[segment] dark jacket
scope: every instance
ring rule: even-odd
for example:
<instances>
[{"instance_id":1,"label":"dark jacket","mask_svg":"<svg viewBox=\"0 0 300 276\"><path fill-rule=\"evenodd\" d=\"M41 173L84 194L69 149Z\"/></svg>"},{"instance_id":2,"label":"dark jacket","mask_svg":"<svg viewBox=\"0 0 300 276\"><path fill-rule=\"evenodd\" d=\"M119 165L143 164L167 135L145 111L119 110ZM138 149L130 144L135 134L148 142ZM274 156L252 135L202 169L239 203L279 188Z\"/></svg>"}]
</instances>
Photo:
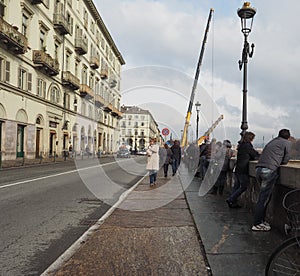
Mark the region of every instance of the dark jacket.
<instances>
[{"instance_id":1,"label":"dark jacket","mask_svg":"<svg viewBox=\"0 0 300 276\"><path fill-rule=\"evenodd\" d=\"M181 149L179 145L175 144L171 147L171 150L173 154L173 158L179 161L177 162L180 162L181 158Z\"/></svg>"},{"instance_id":2,"label":"dark jacket","mask_svg":"<svg viewBox=\"0 0 300 276\"><path fill-rule=\"evenodd\" d=\"M291 142L286 139L279 137L272 139L266 146L265 146L257 164L256 167L263 167L268 168L272 170L276 170L281 165L287 164L290 158L291 144Z\"/></svg>"},{"instance_id":3,"label":"dark jacket","mask_svg":"<svg viewBox=\"0 0 300 276\"><path fill-rule=\"evenodd\" d=\"M259 153L254 149L252 144L250 143L242 143L238 146L237 159L235 173L242 174L248 174L249 172L249 161L252 160L258 159L259 155Z\"/></svg>"}]
</instances>

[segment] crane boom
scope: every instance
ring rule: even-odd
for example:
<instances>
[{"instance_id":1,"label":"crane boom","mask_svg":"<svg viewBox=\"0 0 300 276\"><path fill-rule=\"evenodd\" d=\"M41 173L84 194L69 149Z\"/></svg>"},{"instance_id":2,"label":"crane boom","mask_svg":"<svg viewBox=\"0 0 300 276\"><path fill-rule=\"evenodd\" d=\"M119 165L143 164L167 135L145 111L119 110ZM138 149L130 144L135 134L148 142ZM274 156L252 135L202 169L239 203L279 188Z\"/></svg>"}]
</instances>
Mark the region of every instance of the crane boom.
<instances>
[{"instance_id":1,"label":"crane boom","mask_svg":"<svg viewBox=\"0 0 300 276\"><path fill-rule=\"evenodd\" d=\"M191 94L187 113L184 128L182 137L181 144L182 147L187 145L187 134L191 116L194 99L196 89L200 72L200 66L201 68L204 53L206 41L207 41L207 36L209 29L210 23L212 16L214 10L211 7L208 19L204 37L203 40L201 50L199 57L196 71L194 80Z\"/></svg>"},{"instance_id":2,"label":"crane boom","mask_svg":"<svg viewBox=\"0 0 300 276\"><path fill-rule=\"evenodd\" d=\"M220 116L211 126L200 138L199 136L198 142L197 140L198 145L201 145L203 141L207 138L216 127L219 123L224 117L225 116L221 115Z\"/></svg>"}]
</instances>

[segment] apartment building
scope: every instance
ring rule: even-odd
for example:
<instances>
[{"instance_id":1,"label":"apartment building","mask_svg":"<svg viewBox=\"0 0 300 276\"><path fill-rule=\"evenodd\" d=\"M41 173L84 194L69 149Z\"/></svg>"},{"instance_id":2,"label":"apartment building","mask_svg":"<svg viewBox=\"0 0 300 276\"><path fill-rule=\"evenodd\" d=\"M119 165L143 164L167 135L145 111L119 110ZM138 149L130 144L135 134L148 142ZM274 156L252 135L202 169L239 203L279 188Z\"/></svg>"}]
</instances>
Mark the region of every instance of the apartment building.
<instances>
[{"instance_id":1,"label":"apartment building","mask_svg":"<svg viewBox=\"0 0 300 276\"><path fill-rule=\"evenodd\" d=\"M148 147L150 138L153 137L157 138L158 142L161 140L160 131L157 123L149 111L136 106L124 106L124 104L121 108L123 115L120 121L120 130L121 128L120 137L120 145L125 145L129 147L135 151L140 151Z\"/></svg>"},{"instance_id":2,"label":"apartment building","mask_svg":"<svg viewBox=\"0 0 300 276\"><path fill-rule=\"evenodd\" d=\"M120 78L121 66L126 63L113 40L92 0L0 0L0 151L2 155L2 160L12 160L20 157L33 158L44 156L60 155L71 146L78 153L87 151L96 152L100 146L103 151L110 152L115 151L118 147L120 126L119 122L122 114L120 108Z\"/></svg>"}]
</instances>

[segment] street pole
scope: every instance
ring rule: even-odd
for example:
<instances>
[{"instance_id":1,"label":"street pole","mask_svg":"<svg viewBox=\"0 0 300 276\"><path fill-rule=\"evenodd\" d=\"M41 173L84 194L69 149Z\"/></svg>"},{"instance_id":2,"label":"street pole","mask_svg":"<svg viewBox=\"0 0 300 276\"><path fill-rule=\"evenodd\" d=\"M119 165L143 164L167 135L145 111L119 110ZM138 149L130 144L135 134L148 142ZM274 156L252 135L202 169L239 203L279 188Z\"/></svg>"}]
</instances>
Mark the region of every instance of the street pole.
<instances>
[{"instance_id":1,"label":"street pole","mask_svg":"<svg viewBox=\"0 0 300 276\"><path fill-rule=\"evenodd\" d=\"M199 113L201 104L200 104L198 100L195 105L196 107L197 116L196 119L196 140L198 140L199 136L199 130L198 132L199 128Z\"/></svg>"},{"instance_id":2,"label":"street pole","mask_svg":"<svg viewBox=\"0 0 300 276\"><path fill-rule=\"evenodd\" d=\"M252 27L254 15L256 14L256 10L252 7L251 7L249 2L245 2L242 8L237 11L238 15L241 19L241 24L242 28L241 30L244 36L244 44L242 52L242 59L238 62L240 71L243 67L243 96L242 111L241 134L240 132L242 138L246 132L248 128L247 115L247 83L248 57L252 58L254 50L254 43L251 44L251 52L248 40L247 39ZM247 26L247 23L250 22L250 26ZM250 21L247 20L250 19Z\"/></svg>"}]
</instances>

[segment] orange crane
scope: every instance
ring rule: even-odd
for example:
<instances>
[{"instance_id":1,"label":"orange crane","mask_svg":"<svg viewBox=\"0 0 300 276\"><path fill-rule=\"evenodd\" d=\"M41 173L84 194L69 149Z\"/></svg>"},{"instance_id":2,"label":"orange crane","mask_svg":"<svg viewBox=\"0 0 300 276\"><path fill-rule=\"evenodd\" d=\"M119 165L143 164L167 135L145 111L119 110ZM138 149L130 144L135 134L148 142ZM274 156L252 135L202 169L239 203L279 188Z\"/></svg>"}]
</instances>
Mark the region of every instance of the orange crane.
<instances>
[{"instance_id":1,"label":"orange crane","mask_svg":"<svg viewBox=\"0 0 300 276\"><path fill-rule=\"evenodd\" d=\"M201 145L206 138L208 138L211 133L216 127L219 123L224 117L225 116L221 115L220 116L212 125L204 134L205 135L200 136L198 140L197 141L198 145Z\"/></svg>"},{"instance_id":2,"label":"orange crane","mask_svg":"<svg viewBox=\"0 0 300 276\"><path fill-rule=\"evenodd\" d=\"M209 30L210 23L214 10L210 8L210 11L208 19L204 37L202 44L202 46L198 62L193 85L189 104L187 113L181 141L181 146L184 147L188 144L187 138L188 128L190 124L190 120L191 116L195 93L197 86L199 76L200 72L200 68L202 64L203 54L204 56L205 44L207 39L207 35Z\"/></svg>"}]
</instances>

